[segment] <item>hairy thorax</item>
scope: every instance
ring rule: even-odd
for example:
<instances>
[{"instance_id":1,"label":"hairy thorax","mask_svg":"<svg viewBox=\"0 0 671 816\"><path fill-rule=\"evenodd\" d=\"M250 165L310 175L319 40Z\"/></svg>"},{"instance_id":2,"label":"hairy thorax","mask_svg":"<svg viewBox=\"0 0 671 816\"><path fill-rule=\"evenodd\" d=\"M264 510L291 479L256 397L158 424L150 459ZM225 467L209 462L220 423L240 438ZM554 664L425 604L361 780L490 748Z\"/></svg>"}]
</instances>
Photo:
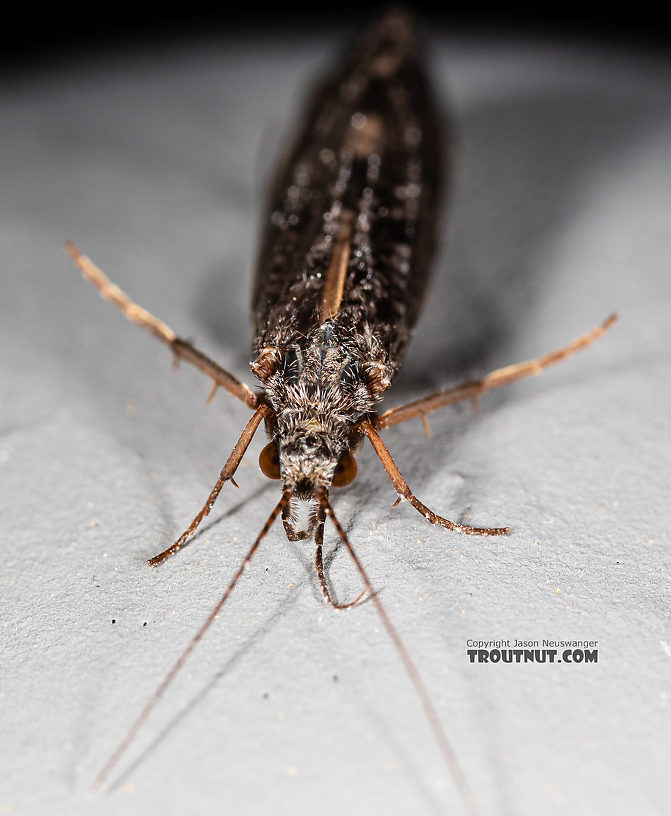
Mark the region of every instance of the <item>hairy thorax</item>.
<instances>
[{"instance_id":1,"label":"hairy thorax","mask_svg":"<svg viewBox=\"0 0 671 816\"><path fill-rule=\"evenodd\" d=\"M339 459L358 442L355 424L373 411L382 394L380 383L384 378L384 363L370 366L370 339L348 331L336 321L327 321L313 330L302 340L291 345L283 354L276 371L265 383L265 396L274 414L269 432L277 442L282 481L299 497L313 496L318 489L330 487Z\"/></svg>"}]
</instances>

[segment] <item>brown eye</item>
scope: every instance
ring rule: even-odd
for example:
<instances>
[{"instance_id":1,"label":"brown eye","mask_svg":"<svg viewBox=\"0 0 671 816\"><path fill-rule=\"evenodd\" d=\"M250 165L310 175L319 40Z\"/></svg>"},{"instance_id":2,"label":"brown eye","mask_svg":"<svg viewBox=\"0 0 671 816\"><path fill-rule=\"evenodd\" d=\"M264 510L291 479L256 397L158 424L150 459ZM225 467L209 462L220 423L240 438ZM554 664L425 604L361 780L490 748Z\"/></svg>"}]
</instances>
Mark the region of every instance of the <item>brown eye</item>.
<instances>
[{"instance_id":1,"label":"brown eye","mask_svg":"<svg viewBox=\"0 0 671 816\"><path fill-rule=\"evenodd\" d=\"M264 475L270 479L280 479L280 463L277 448L275 442L270 442L262 450L259 457L259 465Z\"/></svg>"},{"instance_id":2,"label":"brown eye","mask_svg":"<svg viewBox=\"0 0 671 816\"><path fill-rule=\"evenodd\" d=\"M343 487L348 485L355 479L357 472L357 467L355 458L347 451L340 459L336 467L334 477L332 483L333 487Z\"/></svg>"}]
</instances>

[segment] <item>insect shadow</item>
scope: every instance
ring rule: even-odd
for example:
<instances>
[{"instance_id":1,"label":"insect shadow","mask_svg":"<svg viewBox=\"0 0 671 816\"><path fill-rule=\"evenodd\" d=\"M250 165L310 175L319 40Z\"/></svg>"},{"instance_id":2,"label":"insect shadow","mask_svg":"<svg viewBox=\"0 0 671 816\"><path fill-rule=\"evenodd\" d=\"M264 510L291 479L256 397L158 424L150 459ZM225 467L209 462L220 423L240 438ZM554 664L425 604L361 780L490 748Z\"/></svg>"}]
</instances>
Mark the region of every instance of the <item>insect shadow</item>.
<instances>
[{"instance_id":1,"label":"insect shadow","mask_svg":"<svg viewBox=\"0 0 671 816\"><path fill-rule=\"evenodd\" d=\"M564 232L566 223L573 220L594 180L609 174L616 176L628 153L647 137L656 115L647 101L634 98L624 116L621 93L611 95L602 87L508 98L468 109L453 118L452 182L442 221L443 249L435 265L426 306L388 400L389 404L485 371L511 356L504 351L522 335L535 306L545 298L552 270L547 266L547 251ZM482 402L482 410L513 397L510 389L500 389Z\"/></svg>"}]
</instances>

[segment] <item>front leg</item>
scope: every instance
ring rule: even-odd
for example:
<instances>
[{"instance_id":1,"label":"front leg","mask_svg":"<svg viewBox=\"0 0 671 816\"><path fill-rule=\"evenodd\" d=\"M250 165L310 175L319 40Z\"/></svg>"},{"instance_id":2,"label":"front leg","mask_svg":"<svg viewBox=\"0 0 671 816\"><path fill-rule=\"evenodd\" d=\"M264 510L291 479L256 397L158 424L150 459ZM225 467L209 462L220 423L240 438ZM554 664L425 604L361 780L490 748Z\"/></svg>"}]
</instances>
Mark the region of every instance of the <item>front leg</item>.
<instances>
[{"instance_id":1,"label":"front leg","mask_svg":"<svg viewBox=\"0 0 671 816\"><path fill-rule=\"evenodd\" d=\"M148 560L149 565L156 567L183 547L194 533L202 521L209 513L226 481L230 481L235 484L233 477L261 421L270 414L270 409L264 404L260 404L248 422L232 451L205 503L190 525L174 543L164 551Z\"/></svg>"},{"instance_id":2,"label":"front leg","mask_svg":"<svg viewBox=\"0 0 671 816\"><path fill-rule=\"evenodd\" d=\"M383 441L369 420L364 420L361 424L362 429L371 442L387 473L399 497L396 503L405 499L432 524L437 524L449 530L460 532L470 535L493 536L507 535L510 531L509 527L499 528L482 528L465 525L451 521L436 514L414 496Z\"/></svg>"}]
</instances>

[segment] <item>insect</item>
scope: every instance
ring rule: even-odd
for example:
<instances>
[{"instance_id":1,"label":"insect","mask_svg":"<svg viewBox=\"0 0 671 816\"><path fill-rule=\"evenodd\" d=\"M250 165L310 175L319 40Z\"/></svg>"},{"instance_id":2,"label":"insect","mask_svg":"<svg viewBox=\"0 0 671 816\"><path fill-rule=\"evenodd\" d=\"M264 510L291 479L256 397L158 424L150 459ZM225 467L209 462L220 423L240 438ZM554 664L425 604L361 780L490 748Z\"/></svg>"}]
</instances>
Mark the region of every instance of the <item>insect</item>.
<instances>
[{"instance_id":1,"label":"insect","mask_svg":"<svg viewBox=\"0 0 671 816\"><path fill-rule=\"evenodd\" d=\"M414 28L407 14L393 10L374 25L343 64L316 91L308 107L305 126L273 182L253 291L254 342L251 369L261 385L256 391L234 377L121 291L71 242L65 246L82 273L131 320L171 347L176 359L192 363L214 381L210 399L221 386L253 411L201 510L176 542L147 562L156 567L182 548L207 516L227 481L231 481L251 441L262 422L270 439L258 459L264 475L281 482L281 496L221 598L99 774L94 785L101 786L220 611L266 535L280 516L289 540L314 539L316 573L326 602L337 610L351 608L367 597L372 601L416 689L451 774L468 811L475 812L474 799L425 686L332 507L329 491L352 483L357 469L354 453L365 438L370 441L397 494L397 502L407 501L431 523L469 535L495 536L507 534L508 528L473 527L439 516L414 496L382 439L380 431L415 417L424 420L428 413L539 372L590 344L613 324L615 316L567 346L538 359L500 369L484 377L378 414L377 407L399 368L427 287L442 186L442 127L419 56ZM327 516L355 564L363 584L362 594L344 603L333 597L325 576L322 551Z\"/></svg>"}]
</instances>

